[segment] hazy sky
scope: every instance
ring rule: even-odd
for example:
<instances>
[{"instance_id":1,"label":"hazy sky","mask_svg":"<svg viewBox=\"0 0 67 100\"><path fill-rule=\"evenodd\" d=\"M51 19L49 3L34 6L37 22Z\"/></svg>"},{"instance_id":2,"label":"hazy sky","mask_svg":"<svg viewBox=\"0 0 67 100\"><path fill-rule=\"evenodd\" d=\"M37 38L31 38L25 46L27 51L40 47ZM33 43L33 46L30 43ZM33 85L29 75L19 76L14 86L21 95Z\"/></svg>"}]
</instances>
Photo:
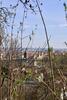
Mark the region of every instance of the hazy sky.
<instances>
[{"instance_id":1,"label":"hazy sky","mask_svg":"<svg viewBox=\"0 0 67 100\"><path fill-rule=\"evenodd\" d=\"M67 23L65 18L65 14L63 4L65 1L67 4L67 0L38 0L43 2L43 5L41 7L42 12L46 25L49 38L51 35L50 42L50 46L54 48L66 48L65 44L64 43L66 40L67 42ZM27 14L27 18L25 20L24 24L24 28L23 37L29 34L31 34L32 30L33 30L35 34L32 38L32 40L29 47L33 46L34 47L42 47L44 43L46 40L45 36L45 32L43 26L40 15L39 14L39 13L35 15L35 14L32 13L32 11L28 11ZM19 24L18 24L21 20L22 22L23 17L22 19L23 15L23 11L24 9L22 4L19 4L18 9L17 7L17 12L15 22L14 33L15 35L17 28L18 30ZM14 4L13 5L15 4L17 0L2 0L3 2L2 6L7 6L8 8L10 4ZM26 46L29 40L29 38L28 38L24 40L23 41L23 45ZM20 38L20 34L19 32L19 36Z\"/></svg>"}]
</instances>

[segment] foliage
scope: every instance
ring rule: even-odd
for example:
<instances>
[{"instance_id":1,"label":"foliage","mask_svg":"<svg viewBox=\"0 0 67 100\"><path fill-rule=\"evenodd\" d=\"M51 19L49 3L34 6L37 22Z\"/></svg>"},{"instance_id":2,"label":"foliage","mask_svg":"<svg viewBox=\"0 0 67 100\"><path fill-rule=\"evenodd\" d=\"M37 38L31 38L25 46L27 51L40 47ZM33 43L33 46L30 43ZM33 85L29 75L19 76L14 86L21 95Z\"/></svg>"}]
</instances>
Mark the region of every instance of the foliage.
<instances>
[{"instance_id":1,"label":"foliage","mask_svg":"<svg viewBox=\"0 0 67 100\"><path fill-rule=\"evenodd\" d=\"M9 69L9 63L7 62L5 62L2 67L1 69L2 71L1 75L2 74L4 78L8 78L9 72L8 67Z\"/></svg>"},{"instance_id":2,"label":"foliage","mask_svg":"<svg viewBox=\"0 0 67 100\"><path fill-rule=\"evenodd\" d=\"M45 97L47 97L47 100L52 100L53 97L59 98L60 96L60 90L63 85L60 86L60 85L61 84L57 85L58 83L55 82L60 81L64 84L64 82L61 78L60 80L61 73L58 73L57 69L61 69L61 65L63 69L63 67L66 69L64 66L66 66L67 64L67 54L65 55L60 54L62 55L53 56L53 48L50 48L50 42L48 38L48 35L44 19L40 6L43 3L39 4L41 3L37 0L33 0L31 3L31 0L19 0L15 6L12 6L11 4L10 11L5 7L0 7L0 39L0 45L2 44L4 49L3 49L5 53L5 58L7 55L7 58L11 61L4 61L2 64L1 71L2 71L1 75L3 80L2 81L2 85L3 83L3 82L7 84L9 93L9 96L7 97L11 98L12 96L14 100L15 97L18 97L20 94L20 99L21 97L21 93L25 91L22 90L22 86L24 89L24 85L30 86L31 87L27 87L26 86L27 90L30 88L30 91L28 91L26 92L29 92L29 96L34 97L35 94L38 93L38 99L44 100ZM44 32L46 36L46 38L48 49L48 57L44 58L42 62L42 60L38 61L38 64L42 67L47 67L47 70L43 71L41 70L38 74L38 70L40 70L41 69L37 69L37 73L35 75L35 68L32 68L32 67L30 64L30 62L33 60L31 59L28 61L26 61L26 54L25 57L25 62L22 62L22 48L22 35L24 30L23 27L24 23L24 19L26 18L25 14L30 10L35 14L36 14L36 10L34 9L38 9L40 15L43 23L44 28ZM17 34L21 31L21 41L20 45L17 45L18 39L18 35L17 35L17 39L15 38L13 38L14 23L16 15L16 13L17 9L21 2L22 5L23 4L24 11L23 18L22 22L20 22L19 31L17 31ZM11 29L11 36L10 41L5 41L2 43L2 30L1 26L6 26L7 28L10 27ZM29 41L25 50L25 54L26 52L28 47L32 39L33 33L32 31L32 35L25 36L29 38ZM32 80L34 84L35 83L35 88L31 89L32 86L33 84L26 84L27 82L31 82ZM14 72L13 73L13 69L17 67L19 64L19 69ZM64 4L65 14L67 10L67 8L66 3L64 3ZM22 71L23 64L25 68L27 68L31 67L31 68L29 69L24 69L26 70ZM18 62L17 58L19 54L20 56L19 62ZM8 48L6 51L5 43L7 44ZM11 20L10 26L8 23L10 18ZM19 86L19 93L16 92L18 92L16 88L18 88ZM21 47L21 49L19 50L18 49L18 47ZM17 51L20 51L20 53L21 54L17 53ZM7 78L7 83L6 80L4 81L5 78ZM7 54L8 54L10 58L8 58ZM49 74L49 73L51 73L51 77ZM10 12L13 11L14 11L14 13ZM15 60L13 63L12 60ZM28 67L27 64L27 63L29 63ZM54 84L55 86L55 91L54 88ZM33 91L35 92L31 92L30 92L31 91ZM11 64L11 65L9 64L10 62ZM61 70L63 72L64 70ZM43 63L44 60L44 65ZM44 75L43 77L41 76ZM20 67L21 65L22 67ZM46 72L47 74L45 74ZM37 85L36 83L37 81ZM35 93L33 94L31 93ZM7 99L9 100L11 99Z\"/></svg>"}]
</instances>

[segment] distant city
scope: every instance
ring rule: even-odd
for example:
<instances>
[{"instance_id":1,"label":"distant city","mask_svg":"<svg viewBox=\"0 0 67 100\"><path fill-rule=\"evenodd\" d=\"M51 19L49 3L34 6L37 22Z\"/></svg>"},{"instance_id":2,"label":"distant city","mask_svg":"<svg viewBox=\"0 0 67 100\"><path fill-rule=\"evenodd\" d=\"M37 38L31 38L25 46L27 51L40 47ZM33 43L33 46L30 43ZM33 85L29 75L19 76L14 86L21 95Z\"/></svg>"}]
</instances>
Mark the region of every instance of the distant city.
<instances>
[{"instance_id":1,"label":"distant city","mask_svg":"<svg viewBox=\"0 0 67 100\"><path fill-rule=\"evenodd\" d=\"M23 48L22 51L26 51L24 50L31 51L47 51L49 49L45 48ZM67 51L67 48L53 48L53 51L61 51L59 52ZM19 48L19 50L20 50L20 49Z\"/></svg>"}]
</instances>

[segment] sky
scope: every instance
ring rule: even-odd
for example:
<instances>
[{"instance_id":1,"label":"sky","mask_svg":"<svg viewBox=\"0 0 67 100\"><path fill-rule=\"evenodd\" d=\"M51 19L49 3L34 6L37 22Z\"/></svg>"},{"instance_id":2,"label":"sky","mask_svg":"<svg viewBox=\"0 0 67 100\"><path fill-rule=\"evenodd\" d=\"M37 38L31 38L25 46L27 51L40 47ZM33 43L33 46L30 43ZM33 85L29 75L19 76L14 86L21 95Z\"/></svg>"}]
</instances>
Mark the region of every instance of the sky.
<instances>
[{"instance_id":1,"label":"sky","mask_svg":"<svg viewBox=\"0 0 67 100\"><path fill-rule=\"evenodd\" d=\"M67 42L67 23L65 17L65 13L64 9L63 4L65 1L67 4L67 0L39 0L39 5L42 1L43 3L44 4L40 6L45 22L47 30L48 36L50 39L50 46L54 48L66 48L66 47L64 43L66 40ZM45 45L46 40L45 33L42 21L39 13L37 9L36 8L36 12L37 14L34 13L33 14L31 10L27 11L27 18L25 18L24 25L23 37L32 33L32 31L35 33L33 37L32 35L32 39L29 45L29 47L43 47L44 43ZM21 23L23 18L23 13L24 9L23 4L19 3L19 5L17 9L16 14L14 30L14 37L16 34L16 30L18 30L19 25L20 21ZM17 0L0 0L1 1L2 1L2 6L5 6L9 8L10 6L10 4L15 5L17 1ZM23 40L23 47L27 46L29 39L30 38L27 38ZM20 34L20 33L18 34L19 36L19 41L21 37ZM8 33L10 30L11 29L8 29Z\"/></svg>"}]
</instances>

